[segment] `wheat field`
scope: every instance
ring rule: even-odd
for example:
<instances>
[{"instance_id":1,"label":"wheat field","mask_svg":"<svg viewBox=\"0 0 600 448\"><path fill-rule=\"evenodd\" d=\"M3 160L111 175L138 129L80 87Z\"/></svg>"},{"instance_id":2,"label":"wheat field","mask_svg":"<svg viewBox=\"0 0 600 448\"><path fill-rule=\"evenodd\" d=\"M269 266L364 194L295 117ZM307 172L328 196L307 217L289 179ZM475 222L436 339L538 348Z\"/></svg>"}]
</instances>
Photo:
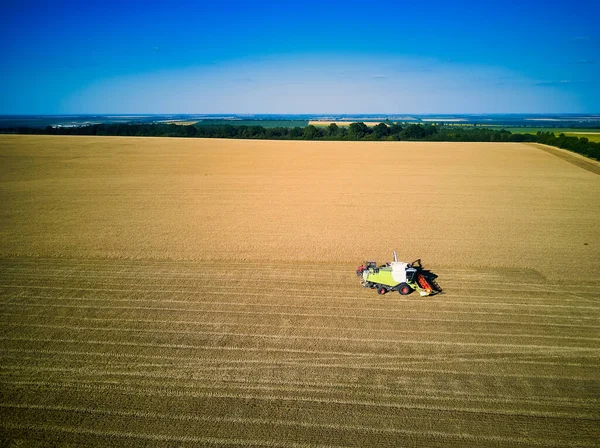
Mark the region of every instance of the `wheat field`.
<instances>
[{"instance_id":1,"label":"wheat field","mask_svg":"<svg viewBox=\"0 0 600 448\"><path fill-rule=\"evenodd\" d=\"M600 231L600 176L532 145L496 143L302 142L96 137L0 136L0 322L0 443L9 446L219 446L314 447L346 446L485 447L528 446L593 447L600 438L600 293ZM432 297L380 295L360 287L353 270L365 258L388 262L394 249L406 262L418 258L437 275L445 294Z\"/></svg>"}]
</instances>

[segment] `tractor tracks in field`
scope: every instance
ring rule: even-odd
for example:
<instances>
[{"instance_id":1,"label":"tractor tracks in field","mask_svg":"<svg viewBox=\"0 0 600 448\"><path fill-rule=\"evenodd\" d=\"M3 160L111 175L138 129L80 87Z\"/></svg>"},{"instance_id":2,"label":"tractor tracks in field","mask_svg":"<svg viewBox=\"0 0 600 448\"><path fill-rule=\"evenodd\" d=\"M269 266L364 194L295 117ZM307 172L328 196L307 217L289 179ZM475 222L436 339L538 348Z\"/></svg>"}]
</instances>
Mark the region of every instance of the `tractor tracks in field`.
<instances>
[{"instance_id":1,"label":"tractor tracks in field","mask_svg":"<svg viewBox=\"0 0 600 448\"><path fill-rule=\"evenodd\" d=\"M380 428L364 425L350 425L330 423L321 423L292 420L283 420L235 417L222 417L200 416L192 414L171 414L143 411L116 410L106 409L98 409L70 406L55 406L21 405L11 403L0 407L11 409L20 409L69 412L88 414L100 417L104 415L123 417L145 418L171 420L190 422L233 423L256 424L274 426L284 426L301 427L315 429L331 429L349 431L358 431L371 433L404 434L422 434L422 432L391 428ZM445 438L454 438L469 439L469 435L438 432L431 432L430 434ZM513 441L519 439L509 438L499 438L504 441ZM481 440L486 440L485 436L480 439L473 435L472 437ZM294 445L282 444L293 448Z\"/></svg>"},{"instance_id":2,"label":"tractor tracks in field","mask_svg":"<svg viewBox=\"0 0 600 448\"><path fill-rule=\"evenodd\" d=\"M64 389L83 391L108 391L136 395L159 396L185 396L199 398L210 398L243 400L245 399L271 401L310 402L325 405L338 405L367 408L383 408L409 410L434 411L511 416L524 416L540 418L572 419L596 421L600 420L596 414L592 413L550 412L520 409L522 410L464 406L450 406L407 403L400 401L391 401L390 398L403 398L403 395L383 394L376 396L382 400L369 399L369 395L362 399L344 399L331 396L331 391L318 389L268 386L240 386L241 392L223 391L218 391L219 387L204 386L198 386L186 387L178 384L176 388L161 387L156 385L150 387L123 385L108 381L81 382L75 381L26 381L11 381L7 383L16 386L40 386L49 390ZM446 401L451 400L439 397L432 400ZM477 399L471 400L467 399L464 401L485 402ZM307 395L313 392L316 396ZM414 397L423 398L419 394ZM269 392L264 394L259 392Z\"/></svg>"},{"instance_id":3,"label":"tractor tracks in field","mask_svg":"<svg viewBox=\"0 0 600 448\"><path fill-rule=\"evenodd\" d=\"M6 307L63 309L86 310L103 310L108 311L113 310L151 312L183 312L201 314L228 315L269 316L312 318L344 318L371 321L377 320L384 321L395 321L400 322L405 318L401 316L368 316L357 314L352 314L283 312L270 312L258 310L254 311L210 309L206 308L182 308L153 306L109 306L87 305L70 305L51 303L28 303L16 302L0 302L0 306ZM553 318L563 320L580 320L594 322L599 318L585 315L581 316L576 316L556 314L518 313L512 313L489 311L467 311L440 310L431 312L431 314L473 315L498 317L503 316L531 318Z\"/></svg>"},{"instance_id":4,"label":"tractor tracks in field","mask_svg":"<svg viewBox=\"0 0 600 448\"><path fill-rule=\"evenodd\" d=\"M381 344L385 347L389 347L389 344L395 344L395 348L418 345L437 347L452 346L452 347L497 348L509 349L514 351L533 352L541 350L550 355L576 353L600 354L600 347L562 346L534 344L510 344L498 342L474 342L407 339L359 338L344 337L268 334L229 332L197 332L205 335L238 337L245 340L249 338L280 341L315 341L339 343L372 344ZM91 340L51 338L8 337L2 336L0 341L11 343L23 342L28 343L45 344L49 343L62 344L110 346L140 348L187 350L204 350L208 345L188 344L164 343L137 341ZM222 348L213 345L212 348Z\"/></svg>"},{"instance_id":5,"label":"tractor tracks in field","mask_svg":"<svg viewBox=\"0 0 600 448\"><path fill-rule=\"evenodd\" d=\"M278 331L273 334L247 333L228 331L209 331L202 329L182 330L130 327L101 326L93 327L78 325L64 325L38 324L18 322L10 322L3 324L7 327L47 329L48 330L61 330L71 333L75 331L129 333L136 335L143 334L154 334L158 332L174 335L185 335L189 336L202 335L226 335L237 336L245 338L249 337L298 338L319 338L315 336L303 336L298 332L308 332L312 333L322 331L335 331L339 332L340 328L332 326L295 326L293 335L283 335ZM445 338L451 336L467 336L479 338L516 338L562 340L575 342L579 341L600 342L600 337L563 336L553 335L502 333L463 331L464 332L437 331L436 335ZM430 335L432 330L420 330L410 329L406 330L396 329L380 329L377 333L389 333L401 335ZM344 340L356 342L385 342L404 343L404 339L335 338L334 340ZM196 326L207 326L220 327L225 326L246 328L246 324L231 324L220 322L197 322ZM280 330L281 326L276 324L257 324L253 323L252 328ZM344 331L351 333L372 332L372 330L359 327L344 327Z\"/></svg>"},{"instance_id":6,"label":"tractor tracks in field","mask_svg":"<svg viewBox=\"0 0 600 448\"><path fill-rule=\"evenodd\" d=\"M396 303L390 303L390 300L364 301L359 297L347 296L336 296L333 302L341 305L328 305L323 303L322 296L290 291L288 295L277 293L249 293L236 290L227 290L223 292L213 291L204 292L192 295L185 295L178 299L161 297L153 298L141 296L125 297L68 296L25 295L21 292L11 295L12 303L27 303L26 299L43 300L50 302L57 300L90 303L96 302L115 303L156 303L243 308L245 307L282 308L318 308L322 310L389 311L394 304L396 309L405 309L410 306L419 307L461 307L466 305L472 308L480 307L485 308L543 308L591 311L600 311L600 306L581 305L581 298L561 300L560 303L524 303L523 298L516 302L480 301L475 299L489 300L493 299L506 300L506 296L480 295L473 295L465 297L472 300L441 300L435 297L423 299L395 297ZM226 300L206 299L215 295L221 299L226 297L284 299L284 303L234 299ZM40 289L29 285L23 286L19 285L14 287L25 289ZM359 303L371 306L358 306ZM545 299L537 299L532 302L541 301ZM61 289L56 286L52 289ZM7 304L11 302L1 302Z\"/></svg>"},{"instance_id":7,"label":"tractor tracks in field","mask_svg":"<svg viewBox=\"0 0 600 448\"><path fill-rule=\"evenodd\" d=\"M263 447L260 437L227 438L231 429L239 431L249 427L304 435L307 447L319 445L322 430L332 432L331 440L347 445L354 435L369 443L379 434L384 442L422 437L444 444L553 445L555 426L580 429L571 446L590 446L600 404L593 392L600 353L595 285L587 284L575 293L537 277L515 276L508 288L497 270L444 270L446 294L427 298L390 294L382 297L360 287L351 267L302 265L293 269L272 264L260 266L268 272L261 278L258 263L152 262L128 261L0 260L0 386L4 394L0 402L0 429L16 434L32 431L83 440L152 443L235 445L241 441ZM485 419L507 425L500 430L493 423L470 435L452 433L457 417L462 421ZM418 421L448 421L448 433L430 431ZM535 428L537 436L512 437L514 424ZM163 406L155 412L131 408L133 403L151 403ZM294 446L279 436L263 446ZM353 416L351 423L330 417L337 414ZM102 427L86 421L111 420ZM288 420L278 409L292 410ZM99 405L86 406L87 396ZM186 426L175 434L175 424Z\"/></svg>"},{"instance_id":8,"label":"tractor tracks in field","mask_svg":"<svg viewBox=\"0 0 600 448\"><path fill-rule=\"evenodd\" d=\"M190 444L194 446L238 446L277 448L344 448L349 445L310 443L297 443L289 441L276 442L271 439L225 438L201 436L183 436L142 432L100 430L67 426L43 424L28 424L0 423L0 426L8 430L19 430L29 434L37 432L75 435L96 436L109 440L113 439L129 441L140 440L147 442ZM312 429L345 431L355 432L360 431L369 434L402 435L410 438L427 439L450 441L464 443L492 443L529 446L552 447L558 446L555 442L549 439L533 439L529 437L488 436L464 433L454 433L439 431L415 431L403 429L390 430L370 427L365 431L361 426L337 425L298 425L294 427L307 427ZM568 448L581 448L591 447L595 445L583 443L573 442L559 445ZM246 420L238 419L227 423L250 423L257 425L258 421L250 419ZM275 427L284 425L279 421L275 420L260 423ZM288 426L294 422L287 422L284 426ZM218 421L212 420L212 424Z\"/></svg>"}]
</instances>

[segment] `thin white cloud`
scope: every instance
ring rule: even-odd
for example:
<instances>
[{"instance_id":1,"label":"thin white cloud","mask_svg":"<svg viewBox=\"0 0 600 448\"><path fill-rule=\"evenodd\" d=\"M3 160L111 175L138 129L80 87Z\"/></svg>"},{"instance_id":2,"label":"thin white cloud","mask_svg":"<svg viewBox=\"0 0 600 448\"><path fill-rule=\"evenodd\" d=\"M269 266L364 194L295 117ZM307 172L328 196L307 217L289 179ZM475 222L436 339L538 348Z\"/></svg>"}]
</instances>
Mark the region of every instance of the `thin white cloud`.
<instances>
[{"instance_id":1,"label":"thin white cloud","mask_svg":"<svg viewBox=\"0 0 600 448\"><path fill-rule=\"evenodd\" d=\"M560 80L554 80L536 81L534 84L538 86L563 86L573 84L580 84L584 82L583 80L576 80L562 79Z\"/></svg>"},{"instance_id":2,"label":"thin white cloud","mask_svg":"<svg viewBox=\"0 0 600 448\"><path fill-rule=\"evenodd\" d=\"M556 89L549 94L547 86L560 86L561 81L535 81L498 67L478 65L466 65L431 59L382 56L306 56L283 56L230 62L208 67L143 74L106 80L81 90L64 104L64 113L366 113L410 113L561 112L577 110L578 105L575 99Z\"/></svg>"}]
</instances>

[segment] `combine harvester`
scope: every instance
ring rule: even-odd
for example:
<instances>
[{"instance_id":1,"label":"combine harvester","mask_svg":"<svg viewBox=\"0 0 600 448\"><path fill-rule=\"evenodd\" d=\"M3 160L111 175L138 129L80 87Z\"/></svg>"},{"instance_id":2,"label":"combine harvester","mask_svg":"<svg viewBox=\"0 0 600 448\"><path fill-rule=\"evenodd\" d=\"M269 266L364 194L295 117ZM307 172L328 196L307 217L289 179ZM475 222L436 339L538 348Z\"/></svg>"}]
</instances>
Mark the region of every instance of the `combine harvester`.
<instances>
[{"instance_id":1,"label":"combine harvester","mask_svg":"<svg viewBox=\"0 0 600 448\"><path fill-rule=\"evenodd\" d=\"M395 250L394 253L394 261L378 267L374 261L366 261L363 265L359 266L356 272L357 276L361 278L361 283L363 287L377 289L378 294L382 295L390 291L397 291L402 295L407 295L411 293L415 290L419 292L420 296L427 296L442 293L441 289L435 280L438 276L428 271L423 269L420 259L411 263L399 262Z\"/></svg>"}]
</instances>

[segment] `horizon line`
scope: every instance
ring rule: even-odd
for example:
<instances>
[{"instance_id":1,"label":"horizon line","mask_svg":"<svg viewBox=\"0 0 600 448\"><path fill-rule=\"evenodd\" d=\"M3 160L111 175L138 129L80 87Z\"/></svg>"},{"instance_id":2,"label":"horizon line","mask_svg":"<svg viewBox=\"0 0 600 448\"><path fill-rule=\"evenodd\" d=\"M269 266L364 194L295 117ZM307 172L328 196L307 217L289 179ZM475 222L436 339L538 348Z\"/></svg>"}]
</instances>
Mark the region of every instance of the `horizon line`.
<instances>
[{"instance_id":1,"label":"horizon line","mask_svg":"<svg viewBox=\"0 0 600 448\"><path fill-rule=\"evenodd\" d=\"M412 113L408 112L388 113L365 113L361 112L351 113L321 113L317 112L313 113L238 113L234 112L214 113L191 113L185 112L163 113L102 113L98 112L57 114L39 113L0 113L0 117L11 116L59 116L63 117L74 116L127 116L136 117L178 115L219 116L326 116L409 116L438 116L442 117L461 116L485 116L500 115L507 116L511 115L516 116L566 116L589 117L596 117L600 118L600 111L594 113L554 112L549 113L517 112L504 113L500 112L466 113Z\"/></svg>"}]
</instances>

